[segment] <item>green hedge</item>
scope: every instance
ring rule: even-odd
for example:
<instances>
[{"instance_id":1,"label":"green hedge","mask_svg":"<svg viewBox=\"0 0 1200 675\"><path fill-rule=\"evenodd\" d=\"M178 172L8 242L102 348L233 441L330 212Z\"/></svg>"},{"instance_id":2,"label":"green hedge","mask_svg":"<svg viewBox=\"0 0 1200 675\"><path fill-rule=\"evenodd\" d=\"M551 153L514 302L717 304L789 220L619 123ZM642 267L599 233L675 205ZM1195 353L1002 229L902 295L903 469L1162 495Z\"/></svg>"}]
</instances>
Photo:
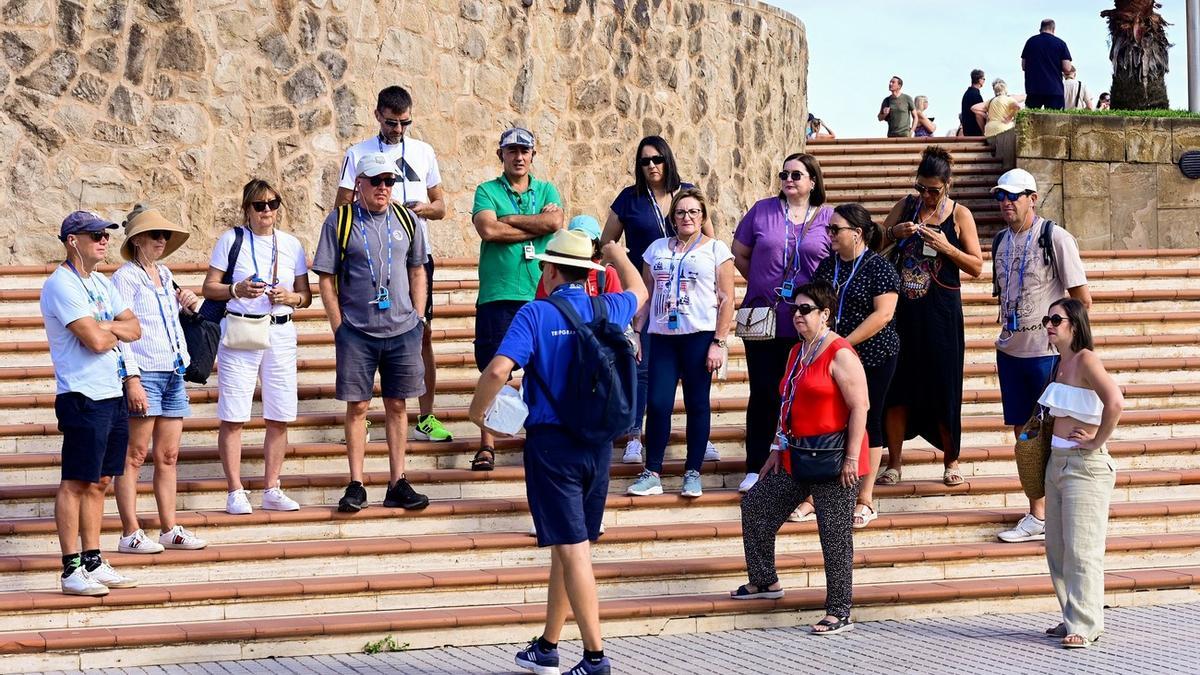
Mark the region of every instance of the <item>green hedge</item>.
<instances>
[{"instance_id":1,"label":"green hedge","mask_svg":"<svg viewBox=\"0 0 1200 675\"><path fill-rule=\"evenodd\" d=\"M1104 110L1073 109L1065 110L1022 109L1018 114L1018 120L1027 115L1048 114L1060 114L1103 117L1167 118L1200 118L1200 114L1184 110L1159 109L1149 110L1118 110L1114 109Z\"/></svg>"}]
</instances>

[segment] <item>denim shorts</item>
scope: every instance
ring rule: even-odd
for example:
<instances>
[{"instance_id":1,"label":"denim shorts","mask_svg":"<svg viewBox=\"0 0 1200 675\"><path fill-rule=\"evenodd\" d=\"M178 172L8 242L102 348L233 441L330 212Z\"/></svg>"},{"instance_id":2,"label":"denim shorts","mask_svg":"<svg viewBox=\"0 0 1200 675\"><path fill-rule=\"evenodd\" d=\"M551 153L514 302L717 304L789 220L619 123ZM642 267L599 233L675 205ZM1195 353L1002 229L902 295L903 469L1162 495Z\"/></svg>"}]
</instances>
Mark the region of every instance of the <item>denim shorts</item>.
<instances>
[{"instance_id":1,"label":"denim shorts","mask_svg":"<svg viewBox=\"0 0 1200 675\"><path fill-rule=\"evenodd\" d=\"M154 417L159 416L177 418L190 417L190 405L188 396L182 376L170 371L141 371L140 376L141 384L146 393L147 401L147 407L145 415L132 415L139 417Z\"/></svg>"},{"instance_id":2,"label":"denim shorts","mask_svg":"<svg viewBox=\"0 0 1200 675\"><path fill-rule=\"evenodd\" d=\"M121 476L124 471L128 440L128 416L125 396L96 401L76 391L56 395L55 410L59 428L63 437L61 456L61 479L97 483L105 476Z\"/></svg>"},{"instance_id":3,"label":"denim shorts","mask_svg":"<svg viewBox=\"0 0 1200 675\"><path fill-rule=\"evenodd\" d=\"M423 324L419 322L407 333L387 338L382 338L369 335L343 321L335 334L336 366L335 399L348 402L372 400L375 375L379 372L382 398L403 399L418 397L425 392L422 352Z\"/></svg>"},{"instance_id":4,"label":"denim shorts","mask_svg":"<svg viewBox=\"0 0 1200 675\"><path fill-rule=\"evenodd\" d=\"M997 351L997 369L1002 401L1004 423L1009 426L1023 425L1028 421L1034 405L1047 385L1057 356L1027 357L1016 357Z\"/></svg>"}]
</instances>

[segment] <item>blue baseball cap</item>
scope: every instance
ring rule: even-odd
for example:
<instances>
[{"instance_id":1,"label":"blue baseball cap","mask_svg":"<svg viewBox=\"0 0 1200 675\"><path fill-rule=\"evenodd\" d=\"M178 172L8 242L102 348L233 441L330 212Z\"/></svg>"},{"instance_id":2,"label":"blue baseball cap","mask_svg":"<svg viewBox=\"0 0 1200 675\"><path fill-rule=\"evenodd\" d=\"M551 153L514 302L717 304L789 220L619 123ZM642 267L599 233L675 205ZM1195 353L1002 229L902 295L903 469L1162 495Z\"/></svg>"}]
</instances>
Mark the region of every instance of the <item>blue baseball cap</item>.
<instances>
[{"instance_id":1,"label":"blue baseball cap","mask_svg":"<svg viewBox=\"0 0 1200 675\"><path fill-rule=\"evenodd\" d=\"M98 232L108 229L118 229L118 224L103 219L95 213L84 211L75 211L67 216L61 224L59 240L65 241L67 236L71 234L94 232Z\"/></svg>"},{"instance_id":2,"label":"blue baseball cap","mask_svg":"<svg viewBox=\"0 0 1200 675\"><path fill-rule=\"evenodd\" d=\"M587 215L579 215L572 218L569 223L567 229L570 231L579 231L585 233L591 240L597 240L601 238L601 228L599 223L593 216Z\"/></svg>"}]
</instances>

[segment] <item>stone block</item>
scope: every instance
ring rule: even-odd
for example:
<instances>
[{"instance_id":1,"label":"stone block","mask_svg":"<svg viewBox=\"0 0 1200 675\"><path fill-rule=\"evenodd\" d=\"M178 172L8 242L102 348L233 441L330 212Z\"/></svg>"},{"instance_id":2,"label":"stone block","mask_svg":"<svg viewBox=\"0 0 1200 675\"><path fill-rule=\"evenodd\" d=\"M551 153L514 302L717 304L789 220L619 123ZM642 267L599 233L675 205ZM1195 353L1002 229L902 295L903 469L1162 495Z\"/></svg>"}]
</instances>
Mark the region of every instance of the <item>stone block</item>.
<instances>
[{"instance_id":1,"label":"stone block","mask_svg":"<svg viewBox=\"0 0 1200 675\"><path fill-rule=\"evenodd\" d=\"M1027 171L1033 176L1041 193L1045 193L1049 188L1055 185L1061 185L1064 181L1064 161L1055 159L1031 159L1022 159L1018 161L1018 166Z\"/></svg>"},{"instance_id":2,"label":"stone block","mask_svg":"<svg viewBox=\"0 0 1200 675\"><path fill-rule=\"evenodd\" d=\"M1096 197L1103 198L1107 196L1109 189L1109 164L1101 162L1068 161L1063 163L1063 179L1062 183L1065 194L1069 197Z\"/></svg>"},{"instance_id":3,"label":"stone block","mask_svg":"<svg viewBox=\"0 0 1200 675\"><path fill-rule=\"evenodd\" d=\"M1166 163L1171 161L1172 139L1171 125L1169 119L1141 118L1127 118L1125 122L1126 144L1126 157L1128 162L1151 163Z\"/></svg>"},{"instance_id":4,"label":"stone block","mask_svg":"<svg viewBox=\"0 0 1200 675\"><path fill-rule=\"evenodd\" d=\"M1156 166L1157 171L1158 203L1160 208L1193 208L1200 207L1200 180L1187 179L1177 166L1172 164L1161 164Z\"/></svg>"},{"instance_id":5,"label":"stone block","mask_svg":"<svg viewBox=\"0 0 1200 675\"><path fill-rule=\"evenodd\" d=\"M1189 150L1200 150L1200 119L1175 118L1170 120L1172 140L1170 162L1177 162L1182 153Z\"/></svg>"},{"instance_id":6,"label":"stone block","mask_svg":"<svg viewBox=\"0 0 1200 675\"><path fill-rule=\"evenodd\" d=\"M1063 199L1063 189L1062 185L1051 185L1048 189L1042 188L1039 184L1039 189L1043 190L1038 196L1037 211L1038 215L1062 224L1064 220Z\"/></svg>"},{"instance_id":7,"label":"stone block","mask_svg":"<svg viewBox=\"0 0 1200 675\"><path fill-rule=\"evenodd\" d=\"M1125 149L1125 118L1110 117L1071 116L1071 127L1070 160L1123 162L1126 158Z\"/></svg>"},{"instance_id":8,"label":"stone block","mask_svg":"<svg viewBox=\"0 0 1200 675\"><path fill-rule=\"evenodd\" d=\"M1159 237L1159 246L1165 248L1193 248L1200 247L1200 208L1180 209L1160 209L1157 214Z\"/></svg>"},{"instance_id":9,"label":"stone block","mask_svg":"<svg viewBox=\"0 0 1200 675\"><path fill-rule=\"evenodd\" d=\"M1112 239L1110 202L1106 199L1073 196L1068 192L1065 196L1063 226L1078 239L1080 249L1086 250L1102 250L1111 248Z\"/></svg>"},{"instance_id":10,"label":"stone block","mask_svg":"<svg viewBox=\"0 0 1200 675\"><path fill-rule=\"evenodd\" d=\"M189 73L199 73L204 71L206 61L204 45L196 31L180 26L170 28L164 37L156 63L156 68Z\"/></svg>"},{"instance_id":11,"label":"stone block","mask_svg":"<svg viewBox=\"0 0 1200 675\"><path fill-rule=\"evenodd\" d=\"M1159 247L1159 237L1157 187L1157 172L1154 166L1137 164L1119 164L1113 166L1109 176L1109 188L1110 216L1113 248L1119 250L1154 248Z\"/></svg>"},{"instance_id":12,"label":"stone block","mask_svg":"<svg viewBox=\"0 0 1200 675\"><path fill-rule=\"evenodd\" d=\"M157 104L152 110L150 122L150 132L155 141L169 143L179 143L189 145L197 145L209 137L209 125L207 117L200 106L192 104Z\"/></svg>"},{"instance_id":13,"label":"stone block","mask_svg":"<svg viewBox=\"0 0 1200 675\"><path fill-rule=\"evenodd\" d=\"M64 93L75 77L78 67L78 59L75 54L62 49L56 51L33 71L27 75L17 78L17 84L54 96L59 96Z\"/></svg>"},{"instance_id":14,"label":"stone block","mask_svg":"<svg viewBox=\"0 0 1200 675\"><path fill-rule=\"evenodd\" d=\"M1069 155L1069 140L1071 133L1070 116L1061 114L1035 113L1024 117L1018 128L1016 157L1023 158L1067 159Z\"/></svg>"}]
</instances>

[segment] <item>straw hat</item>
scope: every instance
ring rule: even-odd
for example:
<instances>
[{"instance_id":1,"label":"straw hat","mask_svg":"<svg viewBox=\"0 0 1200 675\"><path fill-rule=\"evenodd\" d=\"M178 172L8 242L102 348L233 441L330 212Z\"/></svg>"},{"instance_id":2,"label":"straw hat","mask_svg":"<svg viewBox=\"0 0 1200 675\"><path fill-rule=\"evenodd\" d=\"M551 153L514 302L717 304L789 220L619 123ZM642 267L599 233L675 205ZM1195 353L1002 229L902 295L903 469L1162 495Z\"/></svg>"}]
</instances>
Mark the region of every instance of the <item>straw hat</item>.
<instances>
[{"instance_id":1,"label":"straw hat","mask_svg":"<svg viewBox=\"0 0 1200 675\"><path fill-rule=\"evenodd\" d=\"M132 240L136 235L146 232L158 230L171 232L172 236L166 243L164 251L160 259L164 259L182 246L190 236L190 231L168 220L157 210L138 204L128 215L124 223L125 237L120 250L122 257L128 261L134 260L134 254Z\"/></svg>"},{"instance_id":2,"label":"straw hat","mask_svg":"<svg viewBox=\"0 0 1200 675\"><path fill-rule=\"evenodd\" d=\"M552 237L547 245L544 253L534 255L535 259L560 265L576 267L594 270L604 270L603 266L595 263L592 259L593 246L591 238L586 234L577 230L558 230Z\"/></svg>"}]
</instances>

